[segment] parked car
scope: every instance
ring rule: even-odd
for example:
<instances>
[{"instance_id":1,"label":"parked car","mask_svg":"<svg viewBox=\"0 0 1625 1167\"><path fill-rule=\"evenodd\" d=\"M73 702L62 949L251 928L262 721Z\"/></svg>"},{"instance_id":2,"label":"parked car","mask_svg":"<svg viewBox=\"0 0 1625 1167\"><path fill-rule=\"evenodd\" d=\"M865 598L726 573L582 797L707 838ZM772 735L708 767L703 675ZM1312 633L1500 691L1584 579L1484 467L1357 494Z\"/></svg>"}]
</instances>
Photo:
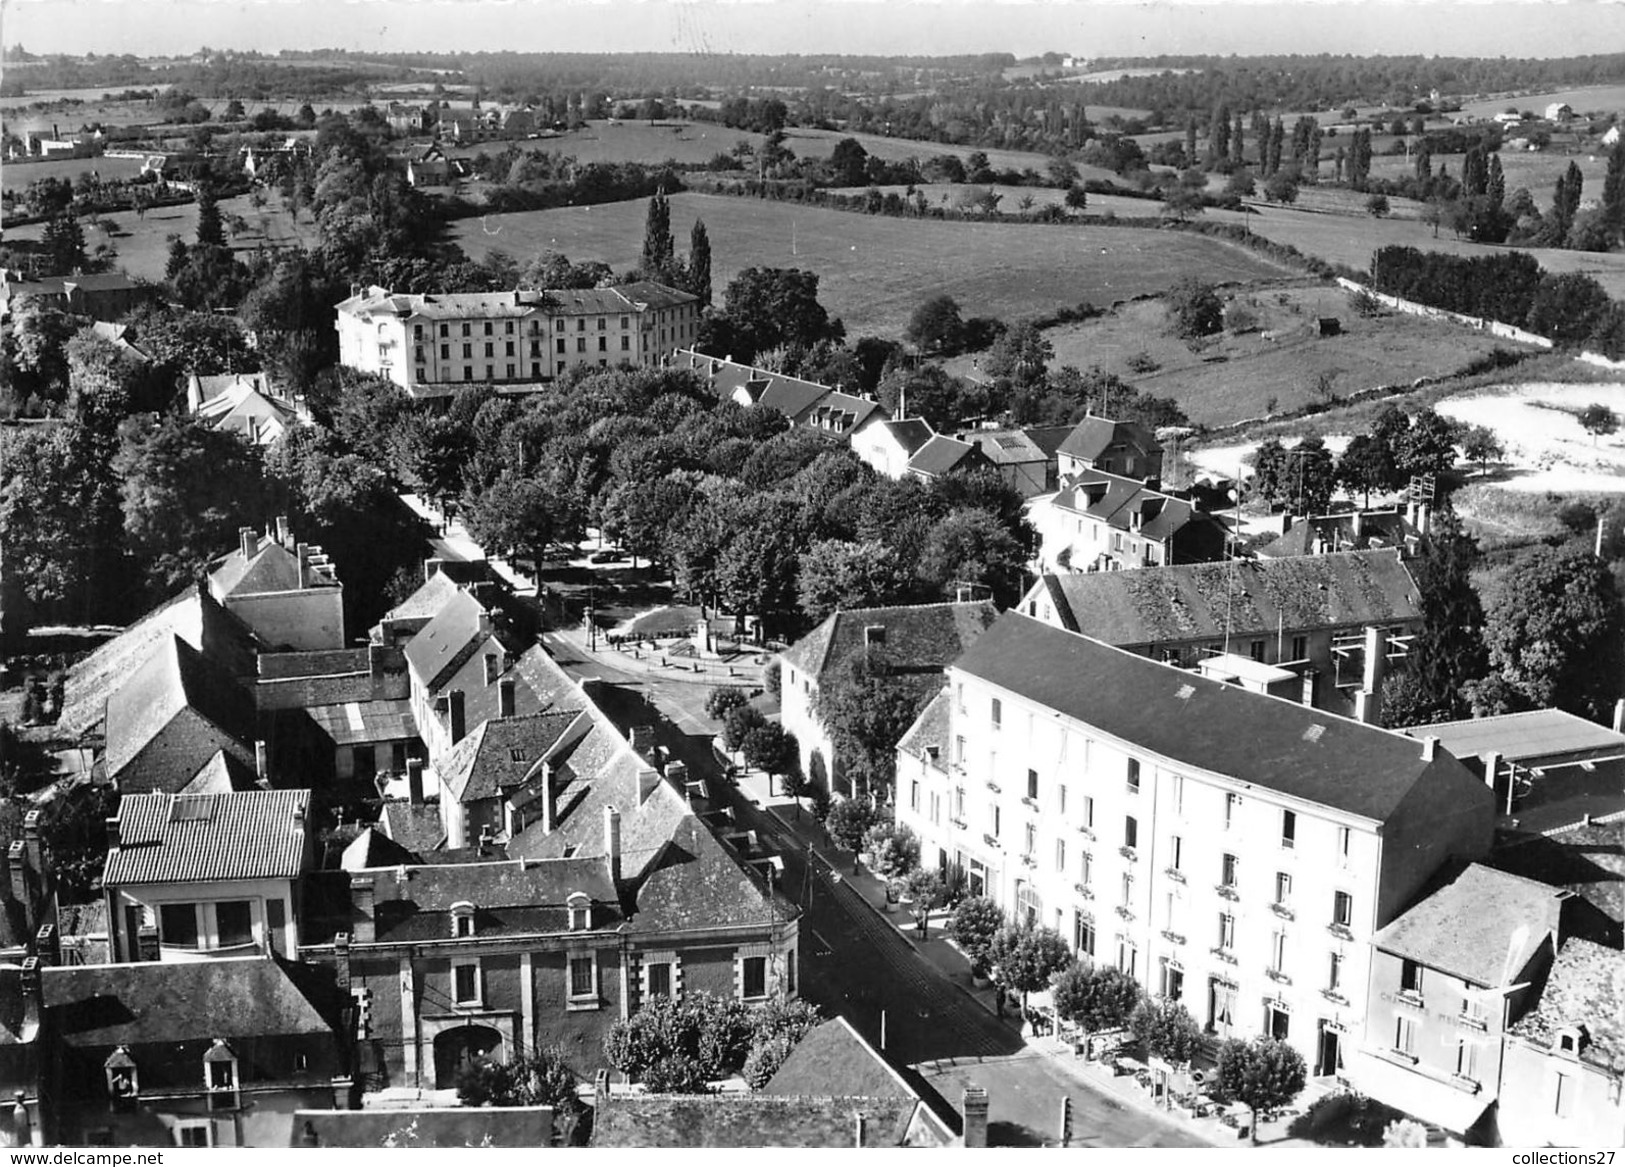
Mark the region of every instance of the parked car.
<instances>
[{"instance_id":1,"label":"parked car","mask_svg":"<svg viewBox=\"0 0 1625 1167\"><path fill-rule=\"evenodd\" d=\"M589 563L596 565L601 564L617 563L626 561L627 557L622 551L611 549L607 549L592 554L589 558Z\"/></svg>"}]
</instances>

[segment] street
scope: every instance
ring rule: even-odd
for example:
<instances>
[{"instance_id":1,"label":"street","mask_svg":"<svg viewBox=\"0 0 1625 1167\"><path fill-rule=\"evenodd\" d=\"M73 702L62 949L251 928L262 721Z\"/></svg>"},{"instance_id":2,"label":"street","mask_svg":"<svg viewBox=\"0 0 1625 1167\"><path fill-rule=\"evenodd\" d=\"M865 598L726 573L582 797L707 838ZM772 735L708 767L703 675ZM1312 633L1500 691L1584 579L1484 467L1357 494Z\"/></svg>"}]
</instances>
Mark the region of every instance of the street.
<instances>
[{"instance_id":1,"label":"street","mask_svg":"<svg viewBox=\"0 0 1625 1167\"><path fill-rule=\"evenodd\" d=\"M567 637L554 632L543 636L550 653L574 676L596 678L614 686L601 695L606 711L619 722L654 723L656 740L707 782L714 802L731 807L737 821L771 842L784 859L783 889L802 906L802 995L833 1015L842 1015L928 1098L934 1094L944 1109L957 1112L963 1087L973 1083L987 1088L990 1098L990 1141L996 1145L1030 1146L1057 1141L1060 1098L1073 1098L1073 1146L1205 1146L1173 1123L1123 1105L1025 1045L1015 1027L997 1019L921 955L775 817L747 800L736 787L724 781L710 740L716 727L703 712L709 685L633 673L589 656Z\"/></svg>"}]
</instances>

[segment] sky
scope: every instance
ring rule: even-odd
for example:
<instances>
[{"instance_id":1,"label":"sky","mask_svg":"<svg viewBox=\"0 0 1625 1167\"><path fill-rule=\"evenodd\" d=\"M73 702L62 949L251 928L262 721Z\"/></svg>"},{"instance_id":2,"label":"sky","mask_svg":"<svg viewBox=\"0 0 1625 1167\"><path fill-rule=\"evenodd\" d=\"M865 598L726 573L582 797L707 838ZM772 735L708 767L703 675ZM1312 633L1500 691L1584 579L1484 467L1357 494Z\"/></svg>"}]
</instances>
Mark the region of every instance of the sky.
<instances>
[{"instance_id":1,"label":"sky","mask_svg":"<svg viewBox=\"0 0 1625 1167\"><path fill-rule=\"evenodd\" d=\"M1087 57L1191 53L1341 53L1551 57L1625 50L1625 0L1533 0L1462 3L1457 0L1266 0L1159 0L1150 4L1128 0L0 0L0 40L35 52L186 55L202 47L277 50L340 47L358 51L613 51L919 54L1006 52L1028 57L1048 50Z\"/></svg>"}]
</instances>

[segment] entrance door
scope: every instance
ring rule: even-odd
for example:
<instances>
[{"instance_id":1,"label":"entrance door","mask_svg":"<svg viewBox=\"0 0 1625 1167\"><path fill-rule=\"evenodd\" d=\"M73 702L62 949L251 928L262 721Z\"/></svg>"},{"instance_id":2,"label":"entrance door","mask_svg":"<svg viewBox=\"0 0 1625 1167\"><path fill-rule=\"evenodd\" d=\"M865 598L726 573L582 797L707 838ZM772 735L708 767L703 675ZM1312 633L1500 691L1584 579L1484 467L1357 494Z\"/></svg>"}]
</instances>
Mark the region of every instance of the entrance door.
<instances>
[{"instance_id":1,"label":"entrance door","mask_svg":"<svg viewBox=\"0 0 1625 1167\"><path fill-rule=\"evenodd\" d=\"M1321 1077L1331 1077L1338 1073L1341 1063L1338 1032L1322 1024L1319 1037L1315 1075Z\"/></svg>"},{"instance_id":2,"label":"entrance door","mask_svg":"<svg viewBox=\"0 0 1625 1167\"><path fill-rule=\"evenodd\" d=\"M501 1053L501 1036L495 1029L477 1025L459 1025L438 1035L434 1042L436 1088L447 1089L455 1087L461 1074L477 1062L491 1059Z\"/></svg>"}]
</instances>

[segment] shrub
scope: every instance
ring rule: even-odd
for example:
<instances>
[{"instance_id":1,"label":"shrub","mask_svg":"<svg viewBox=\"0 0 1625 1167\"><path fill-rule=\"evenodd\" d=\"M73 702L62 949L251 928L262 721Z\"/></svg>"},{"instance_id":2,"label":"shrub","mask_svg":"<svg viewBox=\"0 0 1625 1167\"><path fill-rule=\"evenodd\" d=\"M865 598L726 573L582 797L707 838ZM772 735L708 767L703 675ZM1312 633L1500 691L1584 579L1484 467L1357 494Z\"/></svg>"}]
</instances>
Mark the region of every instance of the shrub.
<instances>
[{"instance_id":1,"label":"shrub","mask_svg":"<svg viewBox=\"0 0 1625 1167\"><path fill-rule=\"evenodd\" d=\"M1182 277L1166 294L1164 298L1171 329L1179 337L1189 339L1213 335L1221 330L1223 322L1223 306L1213 286L1193 276Z\"/></svg>"},{"instance_id":2,"label":"shrub","mask_svg":"<svg viewBox=\"0 0 1625 1167\"><path fill-rule=\"evenodd\" d=\"M732 686L718 686L711 689L706 698L705 709L707 716L713 720L721 721L732 709L748 704L748 699L743 690Z\"/></svg>"},{"instance_id":3,"label":"shrub","mask_svg":"<svg viewBox=\"0 0 1625 1167\"><path fill-rule=\"evenodd\" d=\"M865 834L863 843L875 875L887 880L902 879L919 866L920 844L916 835L906 826L900 826L888 820L875 823Z\"/></svg>"},{"instance_id":4,"label":"shrub","mask_svg":"<svg viewBox=\"0 0 1625 1167\"><path fill-rule=\"evenodd\" d=\"M1425 1149L1428 1144L1427 1128L1420 1122L1413 1119L1396 1119L1384 1129L1382 1140L1383 1147L1414 1149Z\"/></svg>"},{"instance_id":5,"label":"shrub","mask_svg":"<svg viewBox=\"0 0 1625 1167\"><path fill-rule=\"evenodd\" d=\"M847 799L833 806L824 823L826 829L834 840L845 849L856 852L861 851L867 834L875 822L875 812L866 800Z\"/></svg>"},{"instance_id":6,"label":"shrub","mask_svg":"<svg viewBox=\"0 0 1625 1167\"><path fill-rule=\"evenodd\" d=\"M1126 367L1132 372L1140 374L1150 374L1161 368L1161 364L1144 349L1127 358Z\"/></svg>"},{"instance_id":7,"label":"shrub","mask_svg":"<svg viewBox=\"0 0 1625 1167\"><path fill-rule=\"evenodd\" d=\"M457 1079L457 1090L460 1103L465 1106L549 1106L568 1114L582 1109L577 1090L577 1078L558 1049L546 1049L532 1056L505 1063L481 1060L470 1065Z\"/></svg>"},{"instance_id":8,"label":"shrub","mask_svg":"<svg viewBox=\"0 0 1625 1167\"><path fill-rule=\"evenodd\" d=\"M741 1074L747 1085L754 1091L763 1089L789 1056L794 1044L787 1036L777 1036L765 1040L754 1045L745 1061Z\"/></svg>"}]
</instances>

